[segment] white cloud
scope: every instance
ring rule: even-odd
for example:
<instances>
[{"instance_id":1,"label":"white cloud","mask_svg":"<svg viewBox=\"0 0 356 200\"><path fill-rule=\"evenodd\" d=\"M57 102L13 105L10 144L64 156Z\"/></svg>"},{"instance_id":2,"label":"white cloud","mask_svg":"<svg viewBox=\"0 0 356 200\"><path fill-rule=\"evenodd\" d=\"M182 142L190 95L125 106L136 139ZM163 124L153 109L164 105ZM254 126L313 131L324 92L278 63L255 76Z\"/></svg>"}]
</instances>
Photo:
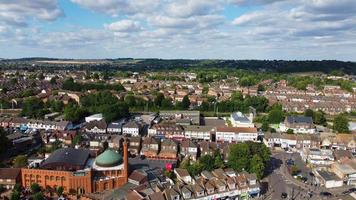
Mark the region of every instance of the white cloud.
<instances>
[{"instance_id":1,"label":"white cloud","mask_svg":"<svg viewBox=\"0 0 356 200\"><path fill-rule=\"evenodd\" d=\"M119 21L106 25L104 25L105 28L111 31L116 32L134 32L138 31L142 29L139 22L126 19L124 20Z\"/></svg>"},{"instance_id":2,"label":"white cloud","mask_svg":"<svg viewBox=\"0 0 356 200\"><path fill-rule=\"evenodd\" d=\"M33 0L29 1L17 0L2 0L0 3L0 23L9 25L22 26L26 26L28 23L28 19L34 18L39 20L52 21L64 15L63 10L59 8L57 0Z\"/></svg>"},{"instance_id":3,"label":"white cloud","mask_svg":"<svg viewBox=\"0 0 356 200\"><path fill-rule=\"evenodd\" d=\"M113 16L124 15L131 15L139 13L150 12L156 9L160 2L160 0L71 0L72 2L77 4L83 7L94 11L99 12L105 13Z\"/></svg>"},{"instance_id":4,"label":"white cloud","mask_svg":"<svg viewBox=\"0 0 356 200\"><path fill-rule=\"evenodd\" d=\"M215 13L222 10L222 4L220 0L179 0L168 5L167 12L168 15L175 17L185 17L183 18L199 15L208 15L212 13Z\"/></svg>"}]
</instances>

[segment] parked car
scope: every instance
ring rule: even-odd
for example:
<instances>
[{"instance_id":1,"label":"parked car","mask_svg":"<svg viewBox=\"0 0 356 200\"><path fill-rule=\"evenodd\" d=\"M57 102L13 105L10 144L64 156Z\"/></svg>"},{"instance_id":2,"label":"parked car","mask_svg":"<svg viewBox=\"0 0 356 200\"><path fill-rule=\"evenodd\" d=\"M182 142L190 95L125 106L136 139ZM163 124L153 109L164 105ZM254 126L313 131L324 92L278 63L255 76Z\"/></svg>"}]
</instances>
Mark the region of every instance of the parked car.
<instances>
[{"instance_id":1,"label":"parked car","mask_svg":"<svg viewBox=\"0 0 356 200\"><path fill-rule=\"evenodd\" d=\"M286 199L288 196L288 194L286 193L282 193L281 196L282 199Z\"/></svg>"},{"instance_id":2,"label":"parked car","mask_svg":"<svg viewBox=\"0 0 356 200\"><path fill-rule=\"evenodd\" d=\"M333 195L329 192L320 192L320 196L330 197Z\"/></svg>"}]
</instances>

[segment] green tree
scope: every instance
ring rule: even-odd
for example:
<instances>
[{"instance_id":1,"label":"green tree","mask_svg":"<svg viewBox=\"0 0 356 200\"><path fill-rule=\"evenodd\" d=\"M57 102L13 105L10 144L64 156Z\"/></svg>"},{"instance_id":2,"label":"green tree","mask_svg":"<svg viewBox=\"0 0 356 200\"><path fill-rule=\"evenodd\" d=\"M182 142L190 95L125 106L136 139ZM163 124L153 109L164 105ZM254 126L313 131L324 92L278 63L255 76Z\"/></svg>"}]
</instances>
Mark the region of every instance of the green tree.
<instances>
[{"instance_id":1,"label":"green tree","mask_svg":"<svg viewBox=\"0 0 356 200\"><path fill-rule=\"evenodd\" d=\"M6 133L2 127L0 127L0 154L1 154L7 151L10 145L10 143L7 137L6 138Z\"/></svg>"},{"instance_id":2,"label":"green tree","mask_svg":"<svg viewBox=\"0 0 356 200\"><path fill-rule=\"evenodd\" d=\"M251 154L249 147L247 143L241 143L239 144L234 144L231 146L228 161L228 166L234 169L234 170L241 171L244 169L248 169L249 165L250 158Z\"/></svg>"},{"instance_id":3,"label":"green tree","mask_svg":"<svg viewBox=\"0 0 356 200\"><path fill-rule=\"evenodd\" d=\"M200 156L199 163L201 164L202 168L202 170L206 170L211 171L214 169L214 161L215 163L214 157L213 157L210 155L205 155L201 157Z\"/></svg>"},{"instance_id":4,"label":"green tree","mask_svg":"<svg viewBox=\"0 0 356 200\"><path fill-rule=\"evenodd\" d=\"M243 95L240 91L234 91L231 96L231 100L234 101L243 101L244 100Z\"/></svg>"},{"instance_id":5,"label":"green tree","mask_svg":"<svg viewBox=\"0 0 356 200\"><path fill-rule=\"evenodd\" d=\"M154 103L157 107L161 107L162 106L162 102L165 98L163 94L162 93L158 93L154 99Z\"/></svg>"},{"instance_id":6,"label":"green tree","mask_svg":"<svg viewBox=\"0 0 356 200\"><path fill-rule=\"evenodd\" d=\"M39 80L43 80L45 78L43 74L44 73L39 73L37 77Z\"/></svg>"},{"instance_id":7,"label":"green tree","mask_svg":"<svg viewBox=\"0 0 356 200\"><path fill-rule=\"evenodd\" d=\"M309 117L313 117L314 115L314 111L310 109L306 109L304 113L304 116Z\"/></svg>"},{"instance_id":8,"label":"green tree","mask_svg":"<svg viewBox=\"0 0 356 200\"><path fill-rule=\"evenodd\" d=\"M316 111L318 112L314 112L313 118L313 122L316 124L325 126L327 125L327 121L325 115L322 111Z\"/></svg>"},{"instance_id":9,"label":"green tree","mask_svg":"<svg viewBox=\"0 0 356 200\"><path fill-rule=\"evenodd\" d=\"M19 168L26 167L28 163L28 159L26 155L20 155L16 156L16 157L14 161L14 166L15 168Z\"/></svg>"},{"instance_id":10,"label":"green tree","mask_svg":"<svg viewBox=\"0 0 356 200\"><path fill-rule=\"evenodd\" d=\"M15 191L13 190L10 197L10 200L20 200L21 199L21 195L19 191Z\"/></svg>"},{"instance_id":11,"label":"green tree","mask_svg":"<svg viewBox=\"0 0 356 200\"><path fill-rule=\"evenodd\" d=\"M263 85L259 84L257 90L258 92L262 92L265 91L265 87Z\"/></svg>"},{"instance_id":12,"label":"green tree","mask_svg":"<svg viewBox=\"0 0 356 200\"><path fill-rule=\"evenodd\" d=\"M38 192L34 194L33 193L32 198L34 200L45 200L45 199L42 193L40 192Z\"/></svg>"},{"instance_id":13,"label":"green tree","mask_svg":"<svg viewBox=\"0 0 356 200\"><path fill-rule=\"evenodd\" d=\"M30 188L32 193L35 194L35 193L39 193L41 191L41 187L38 185L40 184L34 183L32 184L31 184Z\"/></svg>"},{"instance_id":14,"label":"green tree","mask_svg":"<svg viewBox=\"0 0 356 200\"><path fill-rule=\"evenodd\" d=\"M190 105L190 101L188 95L186 95L185 97L184 95L181 105L182 105L182 109L188 109Z\"/></svg>"},{"instance_id":15,"label":"green tree","mask_svg":"<svg viewBox=\"0 0 356 200\"><path fill-rule=\"evenodd\" d=\"M64 189L62 186L60 186L56 188L56 192L58 196L62 196Z\"/></svg>"},{"instance_id":16,"label":"green tree","mask_svg":"<svg viewBox=\"0 0 356 200\"><path fill-rule=\"evenodd\" d=\"M271 110L268 114L268 119L270 123L275 124L279 124L282 120L283 122L284 116L284 112L282 110L276 109Z\"/></svg>"},{"instance_id":17,"label":"green tree","mask_svg":"<svg viewBox=\"0 0 356 200\"><path fill-rule=\"evenodd\" d=\"M289 129L285 132L288 134L294 134L294 133L293 129Z\"/></svg>"},{"instance_id":18,"label":"green tree","mask_svg":"<svg viewBox=\"0 0 356 200\"><path fill-rule=\"evenodd\" d=\"M22 107L21 115L23 116L27 116L35 118L41 118L47 113L43 112L44 110L44 103L39 99L35 97L31 97L24 100Z\"/></svg>"},{"instance_id":19,"label":"green tree","mask_svg":"<svg viewBox=\"0 0 356 200\"><path fill-rule=\"evenodd\" d=\"M70 102L64 109L64 119L70 121L74 122L74 123L78 122L84 117L88 115L88 113L86 109L82 108L75 103Z\"/></svg>"},{"instance_id":20,"label":"green tree","mask_svg":"<svg viewBox=\"0 0 356 200\"><path fill-rule=\"evenodd\" d=\"M83 139L81 134L78 134L74 136L72 140L72 144L75 145L79 144L82 140Z\"/></svg>"},{"instance_id":21,"label":"green tree","mask_svg":"<svg viewBox=\"0 0 356 200\"><path fill-rule=\"evenodd\" d=\"M261 130L265 132L269 130L269 123L267 121L263 121L262 123Z\"/></svg>"},{"instance_id":22,"label":"green tree","mask_svg":"<svg viewBox=\"0 0 356 200\"><path fill-rule=\"evenodd\" d=\"M252 158L250 164L250 168L249 172L251 173L255 173L257 177L258 181L259 180L263 177L264 171L264 163L262 159L259 155L255 154Z\"/></svg>"},{"instance_id":23,"label":"green tree","mask_svg":"<svg viewBox=\"0 0 356 200\"><path fill-rule=\"evenodd\" d=\"M348 118L344 115L342 114L340 114L334 118L333 125L333 130L337 131L339 133L349 133L349 122Z\"/></svg>"},{"instance_id":24,"label":"green tree","mask_svg":"<svg viewBox=\"0 0 356 200\"><path fill-rule=\"evenodd\" d=\"M214 163L214 167L215 169L220 168L225 168L224 159L223 161L222 157L220 153L217 153L215 156Z\"/></svg>"},{"instance_id":25,"label":"green tree","mask_svg":"<svg viewBox=\"0 0 356 200\"><path fill-rule=\"evenodd\" d=\"M124 100L126 104L130 107L132 107L136 106L136 99L134 95L130 94L126 95Z\"/></svg>"},{"instance_id":26,"label":"green tree","mask_svg":"<svg viewBox=\"0 0 356 200\"><path fill-rule=\"evenodd\" d=\"M54 78L53 76L50 80L50 84L53 85L57 84L57 78L58 78L56 75Z\"/></svg>"},{"instance_id":27,"label":"green tree","mask_svg":"<svg viewBox=\"0 0 356 200\"><path fill-rule=\"evenodd\" d=\"M173 105L171 99L167 98L166 98L164 99L163 99L161 104L161 108L166 109L172 109Z\"/></svg>"}]
</instances>

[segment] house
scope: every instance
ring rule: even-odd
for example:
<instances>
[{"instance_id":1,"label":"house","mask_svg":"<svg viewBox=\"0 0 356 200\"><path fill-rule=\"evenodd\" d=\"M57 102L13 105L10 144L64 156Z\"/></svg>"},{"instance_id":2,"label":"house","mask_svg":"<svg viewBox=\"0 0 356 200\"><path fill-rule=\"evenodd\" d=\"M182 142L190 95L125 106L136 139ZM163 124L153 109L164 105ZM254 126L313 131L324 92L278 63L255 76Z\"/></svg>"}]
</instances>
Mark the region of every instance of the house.
<instances>
[{"instance_id":1,"label":"house","mask_svg":"<svg viewBox=\"0 0 356 200\"><path fill-rule=\"evenodd\" d=\"M287 116L285 119L284 124L283 122L280 126L280 131L285 132L289 129L293 130L294 133L314 134L316 133L316 130L313 124L313 122L312 117L298 116Z\"/></svg>"},{"instance_id":2,"label":"house","mask_svg":"<svg viewBox=\"0 0 356 200\"><path fill-rule=\"evenodd\" d=\"M125 121L125 119L120 119L122 120L118 120L110 123L107 128L107 132L111 134L121 134L122 132L122 126L124 125Z\"/></svg>"},{"instance_id":3,"label":"house","mask_svg":"<svg viewBox=\"0 0 356 200\"><path fill-rule=\"evenodd\" d=\"M245 115L240 112L235 112L230 115L231 126L232 125L234 127L254 127L254 125L252 121L253 120L252 115L249 118L245 116Z\"/></svg>"},{"instance_id":4,"label":"house","mask_svg":"<svg viewBox=\"0 0 356 200\"><path fill-rule=\"evenodd\" d=\"M344 150L348 150L352 152L355 152L356 150L356 145L355 136L352 134L336 134L334 138L331 139L331 148L333 149Z\"/></svg>"},{"instance_id":5,"label":"house","mask_svg":"<svg viewBox=\"0 0 356 200\"><path fill-rule=\"evenodd\" d=\"M169 139L180 140L184 139L184 130L182 126L181 125L171 124L164 124L160 123L162 124L155 124L151 126L148 130L148 135L159 139Z\"/></svg>"},{"instance_id":6,"label":"house","mask_svg":"<svg viewBox=\"0 0 356 200\"><path fill-rule=\"evenodd\" d=\"M130 155L135 155L133 156L139 155L141 144L141 137L132 137L128 138L129 143L128 148L128 152L129 150Z\"/></svg>"},{"instance_id":7,"label":"house","mask_svg":"<svg viewBox=\"0 0 356 200\"><path fill-rule=\"evenodd\" d=\"M98 120L94 120L92 121L91 121L85 124L85 128L84 126L86 132L89 133L98 133L102 134L106 133L107 124L106 123L104 120L96 121Z\"/></svg>"},{"instance_id":8,"label":"house","mask_svg":"<svg viewBox=\"0 0 356 200\"><path fill-rule=\"evenodd\" d=\"M185 127L185 132L184 134L186 139L203 140L207 141L211 141L212 137L212 134L214 134L216 129L215 127L211 126L203 126L191 125Z\"/></svg>"},{"instance_id":9,"label":"house","mask_svg":"<svg viewBox=\"0 0 356 200\"><path fill-rule=\"evenodd\" d=\"M331 165L334 161L334 157L332 151L328 149L312 149L305 148L300 152L302 159L306 162L317 165Z\"/></svg>"},{"instance_id":10,"label":"house","mask_svg":"<svg viewBox=\"0 0 356 200\"><path fill-rule=\"evenodd\" d=\"M123 135L136 136L136 137L140 135L142 127L141 124L135 121L132 120L122 126L122 133Z\"/></svg>"},{"instance_id":11,"label":"house","mask_svg":"<svg viewBox=\"0 0 356 200\"><path fill-rule=\"evenodd\" d=\"M141 154L149 158L153 158L157 157L159 149L159 144L155 138L149 137L145 137L142 143Z\"/></svg>"},{"instance_id":12,"label":"house","mask_svg":"<svg viewBox=\"0 0 356 200\"><path fill-rule=\"evenodd\" d=\"M198 148L196 144L190 140L182 140L180 144L180 154L186 157L187 156L188 156L194 161L198 160L197 159Z\"/></svg>"},{"instance_id":13,"label":"house","mask_svg":"<svg viewBox=\"0 0 356 200\"><path fill-rule=\"evenodd\" d=\"M339 178L334 174L330 172L318 170L315 170L316 173L315 173L318 178L320 178L317 180L320 180L320 185L321 185L327 188L327 189L331 188L340 187L343 185L343 180Z\"/></svg>"},{"instance_id":14,"label":"house","mask_svg":"<svg viewBox=\"0 0 356 200\"><path fill-rule=\"evenodd\" d=\"M21 169L17 168L0 168L0 185L1 185L7 189L13 189L15 185L15 184L20 182L21 177L20 172L21 174Z\"/></svg>"},{"instance_id":15,"label":"house","mask_svg":"<svg viewBox=\"0 0 356 200\"><path fill-rule=\"evenodd\" d=\"M166 139L161 142L161 149L158 156L159 156L160 159L177 159L178 146L176 142L171 139Z\"/></svg>"},{"instance_id":16,"label":"house","mask_svg":"<svg viewBox=\"0 0 356 200\"><path fill-rule=\"evenodd\" d=\"M130 174L130 175L128 179L128 182L138 186L144 184L148 182L147 175L148 174L143 171L135 170Z\"/></svg>"},{"instance_id":17,"label":"house","mask_svg":"<svg viewBox=\"0 0 356 200\"><path fill-rule=\"evenodd\" d=\"M352 153L350 151L346 150L334 150L333 153L333 155L336 161L341 162L345 160L352 159L353 157Z\"/></svg>"},{"instance_id":18,"label":"house","mask_svg":"<svg viewBox=\"0 0 356 200\"><path fill-rule=\"evenodd\" d=\"M187 184L191 184L193 183L193 179L190 175L188 171L185 169L179 168L175 168L174 171L174 173L179 181L180 181Z\"/></svg>"},{"instance_id":19,"label":"house","mask_svg":"<svg viewBox=\"0 0 356 200\"><path fill-rule=\"evenodd\" d=\"M215 152L219 150L218 148L218 144L216 142L212 142L202 141L202 143L201 141L199 145L200 151L200 156L207 155L214 155Z\"/></svg>"},{"instance_id":20,"label":"house","mask_svg":"<svg viewBox=\"0 0 356 200\"><path fill-rule=\"evenodd\" d=\"M348 185L356 185L356 169L353 168L352 165L340 163L334 163L331 165L331 169L334 174L335 174ZM354 159L352 162L355 163Z\"/></svg>"}]
</instances>

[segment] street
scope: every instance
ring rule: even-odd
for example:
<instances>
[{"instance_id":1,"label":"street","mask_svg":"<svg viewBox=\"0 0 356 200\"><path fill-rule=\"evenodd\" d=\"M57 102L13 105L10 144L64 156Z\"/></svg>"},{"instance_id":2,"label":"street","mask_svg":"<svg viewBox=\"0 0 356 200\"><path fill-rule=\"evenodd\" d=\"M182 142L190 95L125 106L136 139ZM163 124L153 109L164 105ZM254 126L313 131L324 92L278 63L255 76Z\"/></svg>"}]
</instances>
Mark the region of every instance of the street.
<instances>
[{"instance_id":1,"label":"street","mask_svg":"<svg viewBox=\"0 0 356 200\"><path fill-rule=\"evenodd\" d=\"M349 187L344 187L336 189L331 189L329 190L323 187L315 186L314 182L314 177L310 175L311 171L302 160L298 153L293 153L280 152L276 153L273 153L270 161L270 165L267 167L267 171L268 175L261 181L262 191L260 199L267 200L273 200L282 199L282 193L286 193L287 197L283 199L304 200L317 200L326 198L330 199L333 197L325 197L319 196L320 192L330 192L335 197L342 199L345 195L341 195L342 191L344 191ZM296 179L290 175L286 167L285 161L289 159L293 159L294 163L300 170L302 175L308 178L306 183Z\"/></svg>"}]
</instances>

